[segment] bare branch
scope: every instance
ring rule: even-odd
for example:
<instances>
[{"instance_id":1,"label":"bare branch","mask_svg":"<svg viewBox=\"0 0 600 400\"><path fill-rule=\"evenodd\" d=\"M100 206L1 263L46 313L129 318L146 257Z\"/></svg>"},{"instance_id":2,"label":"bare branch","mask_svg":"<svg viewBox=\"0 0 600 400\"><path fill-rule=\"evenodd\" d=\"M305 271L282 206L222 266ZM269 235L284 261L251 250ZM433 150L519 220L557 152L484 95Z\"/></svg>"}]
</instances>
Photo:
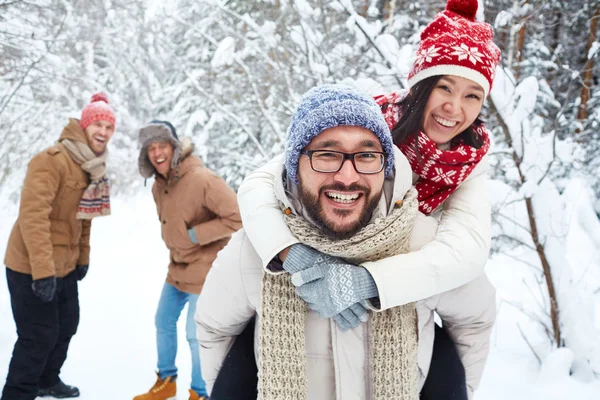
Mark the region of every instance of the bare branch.
<instances>
[{"instance_id":1,"label":"bare branch","mask_svg":"<svg viewBox=\"0 0 600 400\"><path fill-rule=\"evenodd\" d=\"M513 224L518 227L522 229L528 233L529 234L531 234L530 228L527 227L521 224L515 220L499 212L497 212L496 215L505 219ZM529 247L531 246L527 245L525 245Z\"/></svg>"},{"instance_id":2,"label":"bare branch","mask_svg":"<svg viewBox=\"0 0 600 400\"><path fill-rule=\"evenodd\" d=\"M538 361L538 365L541 365L542 362L540 357L535 350L531 344L527 337L524 333L522 329L520 324L517 324L517 326L521 335L525 342L528 346L533 354L537 360Z\"/></svg>"},{"instance_id":3,"label":"bare branch","mask_svg":"<svg viewBox=\"0 0 600 400\"><path fill-rule=\"evenodd\" d=\"M228 116L232 121L236 122L241 129L245 132L255 145L262 156L266 159L268 159L268 155L267 153L254 134L247 129L245 125L239 119L236 115L232 113L214 99L215 98L204 90L194 77L189 74L185 69L183 72L188 78L192 83L197 90L202 94L212 103L222 112Z\"/></svg>"},{"instance_id":4,"label":"bare branch","mask_svg":"<svg viewBox=\"0 0 600 400\"><path fill-rule=\"evenodd\" d=\"M379 53L386 65L390 70L394 71L395 67L389 62L379 47L375 42L373 38L367 33L358 21L357 17L360 17L354 9L349 10L346 4L342 1L338 0L338 2L344 9L349 15L355 17L354 22L355 24L368 40L376 51ZM394 73L394 78L401 88L405 88L404 84L398 75Z\"/></svg>"},{"instance_id":5,"label":"bare branch","mask_svg":"<svg viewBox=\"0 0 600 400\"><path fill-rule=\"evenodd\" d=\"M22 2L22 0L14 0L10 2L8 2L0 3L0 7L7 7L12 5L17 4Z\"/></svg>"},{"instance_id":6,"label":"bare branch","mask_svg":"<svg viewBox=\"0 0 600 400\"><path fill-rule=\"evenodd\" d=\"M38 59L31 63L18 83L14 89L10 94L6 100L2 106L0 109L0 116L2 114L12 99L18 91L23 85L29 74L36 66L39 63L51 52L52 48L52 43L47 49L45 53L41 55ZM54 36L55 40L60 35L64 27L64 25L68 17L68 14L63 17L63 18Z\"/></svg>"},{"instance_id":7,"label":"bare branch","mask_svg":"<svg viewBox=\"0 0 600 400\"><path fill-rule=\"evenodd\" d=\"M234 58L236 62L244 71L252 87L255 97L257 103L264 117L267 121L271 127L273 131L281 141L284 141L284 136L280 126L271 116L269 112L266 110L257 87L256 83L255 83L251 73L248 68L245 64L240 57L236 56Z\"/></svg>"}]
</instances>

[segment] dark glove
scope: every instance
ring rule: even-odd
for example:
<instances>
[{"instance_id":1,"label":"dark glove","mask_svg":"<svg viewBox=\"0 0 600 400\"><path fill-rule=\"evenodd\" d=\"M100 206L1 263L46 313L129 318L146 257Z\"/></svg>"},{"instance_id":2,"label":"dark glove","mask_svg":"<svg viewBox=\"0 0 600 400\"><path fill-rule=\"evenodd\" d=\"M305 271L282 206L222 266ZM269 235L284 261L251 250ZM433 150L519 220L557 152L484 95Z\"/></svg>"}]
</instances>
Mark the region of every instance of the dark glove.
<instances>
[{"instance_id":1,"label":"dark glove","mask_svg":"<svg viewBox=\"0 0 600 400\"><path fill-rule=\"evenodd\" d=\"M81 281L86 275L88 271L89 265L77 265L76 268L76 275L78 280Z\"/></svg>"},{"instance_id":2,"label":"dark glove","mask_svg":"<svg viewBox=\"0 0 600 400\"><path fill-rule=\"evenodd\" d=\"M53 298L55 294L57 284L55 276L49 277L33 281L31 286L33 291L36 296L40 298L44 302L50 302Z\"/></svg>"}]
</instances>

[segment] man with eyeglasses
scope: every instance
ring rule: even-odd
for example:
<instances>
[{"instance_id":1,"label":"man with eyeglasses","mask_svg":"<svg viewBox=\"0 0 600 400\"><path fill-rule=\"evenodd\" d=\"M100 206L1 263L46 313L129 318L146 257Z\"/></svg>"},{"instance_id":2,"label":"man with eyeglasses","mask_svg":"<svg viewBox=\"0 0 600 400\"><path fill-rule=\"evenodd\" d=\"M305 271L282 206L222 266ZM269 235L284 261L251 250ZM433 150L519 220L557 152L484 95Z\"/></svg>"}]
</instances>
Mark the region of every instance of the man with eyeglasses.
<instances>
[{"instance_id":1,"label":"man with eyeglasses","mask_svg":"<svg viewBox=\"0 0 600 400\"><path fill-rule=\"evenodd\" d=\"M467 373L482 373L478 368L485 361L494 314L494 291L485 277L457 289L423 301L376 312L377 288L369 272L357 264L419 249L434 238L437 227L435 220L420 213L408 161L393 145L389 129L373 99L346 85L321 85L305 94L293 117L288 133L286 152L276 176L274 190L287 225L306 250L290 252L283 263L275 259L263 270L261 260L243 229L234 234L231 241L219 254L208 275L197 305L196 319L203 374L211 398L228 398L221 388L231 388L242 374L223 376L219 374L233 341L256 315L254 353L258 366L258 397L262 400L274 400L286 398L323 399L418 399L431 357L433 344L432 333L422 335L424 329L432 329L434 309L447 322L452 336L464 337ZM323 318L312 308L325 297L329 297L331 318ZM334 318L359 319L360 323L353 329ZM256 398L256 394L237 393L235 399ZM307 272L300 267L308 261L318 266ZM339 265L336 256L356 264ZM344 311L347 302L358 304ZM265 241L269 236L269 226L265 226ZM218 389L212 392L218 375Z\"/></svg>"}]
</instances>

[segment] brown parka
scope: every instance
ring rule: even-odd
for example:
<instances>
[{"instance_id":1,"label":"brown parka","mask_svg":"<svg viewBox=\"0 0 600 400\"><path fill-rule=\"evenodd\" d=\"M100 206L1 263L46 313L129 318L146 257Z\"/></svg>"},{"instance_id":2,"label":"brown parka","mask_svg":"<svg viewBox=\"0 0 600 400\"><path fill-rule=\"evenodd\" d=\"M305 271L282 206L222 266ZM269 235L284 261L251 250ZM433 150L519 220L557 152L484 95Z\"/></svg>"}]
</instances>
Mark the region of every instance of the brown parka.
<instances>
[{"instance_id":1,"label":"brown parka","mask_svg":"<svg viewBox=\"0 0 600 400\"><path fill-rule=\"evenodd\" d=\"M192 142L184 138L179 168L171 170L168 182L160 174L155 174L155 180L152 190L161 226L163 240L170 251L170 262L166 281L178 289L187 293L197 294L201 292L206 277L218 253L227 243L233 233L241 228L242 224L235 192L228 186L224 180L203 165L199 157L191 154L193 147ZM193 243L187 231L193 227L198 243Z\"/></svg>"},{"instance_id":2,"label":"brown parka","mask_svg":"<svg viewBox=\"0 0 600 400\"><path fill-rule=\"evenodd\" d=\"M34 156L29 163L21 195L19 214L9 238L4 263L9 269L26 274L31 274L34 280L52 276L63 277L73 271L77 265L89 265L90 241L91 220L81 220L76 218L78 207L85 188L89 185L89 177L71 157L60 140L67 139L88 144L87 138L77 119L71 119L63 130L58 143Z\"/></svg>"}]
</instances>

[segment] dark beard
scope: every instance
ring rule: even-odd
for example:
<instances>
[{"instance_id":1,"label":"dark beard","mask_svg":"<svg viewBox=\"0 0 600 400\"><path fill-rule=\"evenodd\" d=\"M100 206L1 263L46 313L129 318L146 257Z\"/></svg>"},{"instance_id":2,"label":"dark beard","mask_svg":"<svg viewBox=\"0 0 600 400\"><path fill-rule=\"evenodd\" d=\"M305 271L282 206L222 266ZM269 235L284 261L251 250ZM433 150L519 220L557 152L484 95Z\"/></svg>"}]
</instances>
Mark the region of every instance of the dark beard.
<instances>
[{"instance_id":1,"label":"dark beard","mask_svg":"<svg viewBox=\"0 0 600 400\"><path fill-rule=\"evenodd\" d=\"M375 209L382 195L382 191L371 197L371 192L368 187L355 184L348 186L337 184L321 187L319 191L319 195L315 196L303 189L302 179L300 177L298 187L299 191L300 201L309 217L326 236L334 240L344 240L351 237L368 224ZM336 228L334 223L325 217L319 199L320 195L326 191L336 191L340 192L355 191L363 191L366 199L366 204L356 222L344 229ZM353 211L340 209L335 209L334 212L338 215L343 217L348 215Z\"/></svg>"}]
</instances>

